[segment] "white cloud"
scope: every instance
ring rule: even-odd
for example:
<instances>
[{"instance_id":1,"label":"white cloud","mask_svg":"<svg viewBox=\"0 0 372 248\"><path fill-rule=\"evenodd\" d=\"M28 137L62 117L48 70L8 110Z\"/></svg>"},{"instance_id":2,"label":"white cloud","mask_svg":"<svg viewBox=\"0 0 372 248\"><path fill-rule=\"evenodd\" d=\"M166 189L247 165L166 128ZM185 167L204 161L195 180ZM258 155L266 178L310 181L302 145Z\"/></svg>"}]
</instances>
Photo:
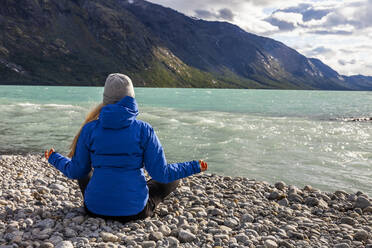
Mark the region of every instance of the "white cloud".
<instances>
[{"instance_id":1,"label":"white cloud","mask_svg":"<svg viewBox=\"0 0 372 248\"><path fill-rule=\"evenodd\" d=\"M353 33L355 31L355 27L353 25L347 24L342 24L344 25L339 25L334 27L330 27L333 29L331 30L337 31L341 31Z\"/></svg>"},{"instance_id":2,"label":"white cloud","mask_svg":"<svg viewBox=\"0 0 372 248\"><path fill-rule=\"evenodd\" d=\"M325 16L324 16L320 19L316 20L318 19L313 19L309 21L306 22L307 27L310 28L322 26L324 26L325 22L326 24L327 19L327 15Z\"/></svg>"},{"instance_id":3,"label":"white cloud","mask_svg":"<svg viewBox=\"0 0 372 248\"><path fill-rule=\"evenodd\" d=\"M372 75L372 69L367 66L372 64L369 54L372 48L370 40L367 38L362 38L354 36L343 37L343 39L339 39L339 37L333 38L334 37L329 35L317 36L312 36L307 33L301 41L301 45L297 50L306 56L318 58L341 74L346 75L356 75L354 74Z\"/></svg>"},{"instance_id":4,"label":"white cloud","mask_svg":"<svg viewBox=\"0 0 372 248\"><path fill-rule=\"evenodd\" d=\"M267 15L264 11L265 7L275 5L275 9L288 7L291 4L278 0L232 0L228 1L222 0L190 0L186 1L182 0L151 0L150 2L156 3L165 6L170 7L187 15L190 16L200 17L200 10L203 10L206 18L202 19L211 20L228 21L217 13L222 9L229 9L234 15L232 23L240 26L249 32L260 34L279 30L275 27L263 20ZM293 3L300 2L296 0L291 2Z\"/></svg>"},{"instance_id":5,"label":"white cloud","mask_svg":"<svg viewBox=\"0 0 372 248\"><path fill-rule=\"evenodd\" d=\"M218 12L213 12L205 10L195 10L196 17L206 20L210 19L215 20L222 20L233 21L235 16L235 15L231 10L227 8L224 8L217 11Z\"/></svg>"},{"instance_id":6,"label":"white cloud","mask_svg":"<svg viewBox=\"0 0 372 248\"><path fill-rule=\"evenodd\" d=\"M236 24L245 30L249 30L251 32L258 34L265 33L269 33L279 31L279 28L270 24L266 22L254 20L252 20L249 22L238 21Z\"/></svg>"},{"instance_id":7,"label":"white cloud","mask_svg":"<svg viewBox=\"0 0 372 248\"><path fill-rule=\"evenodd\" d=\"M312 56L318 58L341 74L349 75L354 74L372 75L372 58L371 54L372 34L372 0L296 0L292 1L270 0L232 0L228 1L222 0L151 0L151 1L177 10L189 16L197 16L197 10L202 11L206 14L210 13L208 20L229 21L250 32L260 35L268 36L294 48L306 56ZM224 8L225 12L221 12Z\"/></svg>"},{"instance_id":8,"label":"white cloud","mask_svg":"<svg viewBox=\"0 0 372 248\"><path fill-rule=\"evenodd\" d=\"M280 11L273 14L272 17L281 21L285 21L294 24L294 26L297 26L302 23L302 14L296 13L292 13L282 12Z\"/></svg>"}]
</instances>

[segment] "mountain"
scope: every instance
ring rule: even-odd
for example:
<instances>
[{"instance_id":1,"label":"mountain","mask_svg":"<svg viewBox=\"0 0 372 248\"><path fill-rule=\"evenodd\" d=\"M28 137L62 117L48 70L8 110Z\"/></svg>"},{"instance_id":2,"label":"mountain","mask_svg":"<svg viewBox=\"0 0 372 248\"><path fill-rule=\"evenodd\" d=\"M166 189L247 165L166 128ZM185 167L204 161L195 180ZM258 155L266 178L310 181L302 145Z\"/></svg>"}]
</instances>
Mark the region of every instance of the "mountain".
<instances>
[{"instance_id":1,"label":"mountain","mask_svg":"<svg viewBox=\"0 0 372 248\"><path fill-rule=\"evenodd\" d=\"M336 82L346 88L352 90L372 90L372 77L370 76L356 75L350 76L346 76L340 75L334 70L320 61L319 59L311 58L310 57L310 61L317 67L319 71L328 81L332 81Z\"/></svg>"},{"instance_id":2,"label":"mountain","mask_svg":"<svg viewBox=\"0 0 372 248\"><path fill-rule=\"evenodd\" d=\"M355 90L371 90L372 88L372 78L371 76L355 75L354 76L344 77L345 80L349 88Z\"/></svg>"},{"instance_id":3,"label":"mountain","mask_svg":"<svg viewBox=\"0 0 372 248\"><path fill-rule=\"evenodd\" d=\"M170 87L263 88L296 89L355 90L365 90L372 89L372 81L370 77L346 77L340 75L317 59L307 58L278 41L248 33L233 24L222 22L210 22L188 17L174 10L141 0L22 0L18 1L3 0L0 11L0 84L98 85L103 85L106 76L113 72L123 72L130 76L136 86Z\"/></svg>"}]
</instances>

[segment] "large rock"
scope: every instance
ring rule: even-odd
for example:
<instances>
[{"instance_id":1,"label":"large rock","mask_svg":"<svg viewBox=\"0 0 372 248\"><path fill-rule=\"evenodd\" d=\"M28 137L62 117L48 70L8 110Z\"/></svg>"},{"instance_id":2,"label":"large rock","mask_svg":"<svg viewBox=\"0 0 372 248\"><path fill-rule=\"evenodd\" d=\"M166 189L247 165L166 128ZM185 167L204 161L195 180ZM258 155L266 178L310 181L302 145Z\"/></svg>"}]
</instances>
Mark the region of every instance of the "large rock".
<instances>
[{"instance_id":1,"label":"large rock","mask_svg":"<svg viewBox=\"0 0 372 248\"><path fill-rule=\"evenodd\" d=\"M239 233L241 234L236 234L238 235L234 236L237 242L239 243L246 244L244 243L248 242L249 238L243 233Z\"/></svg>"},{"instance_id":2,"label":"large rock","mask_svg":"<svg viewBox=\"0 0 372 248\"><path fill-rule=\"evenodd\" d=\"M285 198L280 200L279 199L278 203L280 206L284 206L285 207L289 205L289 202L287 198Z\"/></svg>"},{"instance_id":3,"label":"large rock","mask_svg":"<svg viewBox=\"0 0 372 248\"><path fill-rule=\"evenodd\" d=\"M167 240L170 248L171 247L178 247L180 242L174 237L168 237Z\"/></svg>"},{"instance_id":4,"label":"large rock","mask_svg":"<svg viewBox=\"0 0 372 248\"><path fill-rule=\"evenodd\" d=\"M347 224L353 226L355 224L355 220L353 218L349 217L342 217L340 221L342 224Z\"/></svg>"},{"instance_id":5,"label":"large rock","mask_svg":"<svg viewBox=\"0 0 372 248\"><path fill-rule=\"evenodd\" d=\"M294 231L288 231L288 233L287 233L290 238L295 239L302 240L304 239L304 235L301 233Z\"/></svg>"},{"instance_id":6,"label":"large rock","mask_svg":"<svg viewBox=\"0 0 372 248\"><path fill-rule=\"evenodd\" d=\"M116 242L120 239L117 236L111 233L105 232L101 232L100 235L103 241L108 242Z\"/></svg>"},{"instance_id":7,"label":"large rock","mask_svg":"<svg viewBox=\"0 0 372 248\"><path fill-rule=\"evenodd\" d=\"M194 240L195 240L196 236L190 232L186 231L182 229L181 229L178 234L178 237L179 241L183 242L184 243L190 242Z\"/></svg>"},{"instance_id":8,"label":"large rock","mask_svg":"<svg viewBox=\"0 0 372 248\"><path fill-rule=\"evenodd\" d=\"M223 211L217 208L214 209L210 211L211 215L216 216L224 216L225 214Z\"/></svg>"},{"instance_id":9,"label":"large rock","mask_svg":"<svg viewBox=\"0 0 372 248\"><path fill-rule=\"evenodd\" d=\"M318 207L325 209L329 208L328 203L322 199L320 199L319 202Z\"/></svg>"},{"instance_id":10,"label":"large rock","mask_svg":"<svg viewBox=\"0 0 372 248\"><path fill-rule=\"evenodd\" d=\"M313 197L308 197L307 199L306 197L305 204L311 207L318 206L319 204L319 200L317 198Z\"/></svg>"},{"instance_id":11,"label":"large rock","mask_svg":"<svg viewBox=\"0 0 372 248\"><path fill-rule=\"evenodd\" d=\"M336 244L335 247L336 248L350 248L350 246L346 243L338 243L340 244Z\"/></svg>"},{"instance_id":12,"label":"large rock","mask_svg":"<svg viewBox=\"0 0 372 248\"><path fill-rule=\"evenodd\" d=\"M68 238L73 238L77 236L77 235L76 231L70 228L66 228L64 231L64 236Z\"/></svg>"},{"instance_id":13,"label":"large rock","mask_svg":"<svg viewBox=\"0 0 372 248\"><path fill-rule=\"evenodd\" d=\"M72 217L72 221L75 223L79 225L83 223L85 219L85 217L83 216L77 216L73 218Z\"/></svg>"},{"instance_id":14,"label":"large rock","mask_svg":"<svg viewBox=\"0 0 372 248\"><path fill-rule=\"evenodd\" d=\"M312 186L310 185L305 185L303 190L309 192L313 192L314 190Z\"/></svg>"},{"instance_id":15,"label":"large rock","mask_svg":"<svg viewBox=\"0 0 372 248\"><path fill-rule=\"evenodd\" d=\"M151 232L149 236L149 239L155 241L162 240L163 238L163 233L161 232Z\"/></svg>"},{"instance_id":16,"label":"large rock","mask_svg":"<svg viewBox=\"0 0 372 248\"><path fill-rule=\"evenodd\" d=\"M359 196L356 201L354 205L354 208L359 208L363 210L364 209L370 206L371 206L371 202L366 198L363 196Z\"/></svg>"},{"instance_id":17,"label":"large rock","mask_svg":"<svg viewBox=\"0 0 372 248\"><path fill-rule=\"evenodd\" d=\"M219 226L220 230L221 230L225 233L230 233L232 230L232 228L222 225Z\"/></svg>"},{"instance_id":18,"label":"large rock","mask_svg":"<svg viewBox=\"0 0 372 248\"><path fill-rule=\"evenodd\" d=\"M264 244L265 248L277 248L278 246L276 242L272 240L269 239L265 241Z\"/></svg>"},{"instance_id":19,"label":"large rock","mask_svg":"<svg viewBox=\"0 0 372 248\"><path fill-rule=\"evenodd\" d=\"M367 208L363 209L363 213L372 213L372 206L368 206L370 207L365 207Z\"/></svg>"},{"instance_id":20,"label":"large rock","mask_svg":"<svg viewBox=\"0 0 372 248\"><path fill-rule=\"evenodd\" d=\"M237 227L239 224L239 223L236 219L232 218L228 218L224 221L224 225L228 227L233 228Z\"/></svg>"},{"instance_id":21,"label":"large rock","mask_svg":"<svg viewBox=\"0 0 372 248\"><path fill-rule=\"evenodd\" d=\"M303 198L299 195L297 193L293 193L288 195L288 200L291 202L296 202L301 203L303 202Z\"/></svg>"},{"instance_id":22,"label":"large rock","mask_svg":"<svg viewBox=\"0 0 372 248\"><path fill-rule=\"evenodd\" d=\"M370 235L369 235L367 231L363 230L359 229L361 230L356 231L354 235L354 240L359 241L366 241L368 240Z\"/></svg>"},{"instance_id":23,"label":"large rock","mask_svg":"<svg viewBox=\"0 0 372 248\"><path fill-rule=\"evenodd\" d=\"M283 190L285 188L286 184L284 182L280 181L280 182L275 183L275 187L279 190Z\"/></svg>"},{"instance_id":24,"label":"large rock","mask_svg":"<svg viewBox=\"0 0 372 248\"><path fill-rule=\"evenodd\" d=\"M40 246L39 248L54 248L55 246L54 247L53 243L49 242L43 242Z\"/></svg>"},{"instance_id":25,"label":"large rock","mask_svg":"<svg viewBox=\"0 0 372 248\"><path fill-rule=\"evenodd\" d=\"M38 193L42 194L46 194L50 193L50 189L48 187L44 186L41 186L37 187L37 189Z\"/></svg>"},{"instance_id":26,"label":"large rock","mask_svg":"<svg viewBox=\"0 0 372 248\"><path fill-rule=\"evenodd\" d=\"M57 248L74 248L73 243L72 245L71 241L63 241L59 243L58 243L56 247Z\"/></svg>"},{"instance_id":27,"label":"large rock","mask_svg":"<svg viewBox=\"0 0 372 248\"><path fill-rule=\"evenodd\" d=\"M62 191L65 191L66 189L63 185L56 183L52 184L48 187L51 189Z\"/></svg>"},{"instance_id":28,"label":"large rock","mask_svg":"<svg viewBox=\"0 0 372 248\"><path fill-rule=\"evenodd\" d=\"M274 192L271 192L268 198L270 200L275 200L279 198L280 196L280 194L276 191L272 191Z\"/></svg>"},{"instance_id":29,"label":"large rock","mask_svg":"<svg viewBox=\"0 0 372 248\"><path fill-rule=\"evenodd\" d=\"M243 214L240 221L242 222L240 223L247 223L245 222L252 223L254 221L254 217L252 215L248 214Z\"/></svg>"},{"instance_id":30,"label":"large rock","mask_svg":"<svg viewBox=\"0 0 372 248\"><path fill-rule=\"evenodd\" d=\"M159 232L160 232L165 236L169 236L171 233L171 229L166 225L161 225L159 228Z\"/></svg>"},{"instance_id":31,"label":"large rock","mask_svg":"<svg viewBox=\"0 0 372 248\"><path fill-rule=\"evenodd\" d=\"M143 248L147 248L156 247L156 242L154 241L143 241L141 245Z\"/></svg>"},{"instance_id":32,"label":"large rock","mask_svg":"<svg viewBox=\"0 0 372 248\"><path fill-rule=\"evenodd\" d=\"M49 228L53 228L55 225L55 220L47 218L47 219L42 220L36 224L36 227L38 227L42 229Z\"/></svg>"}]
</instances>

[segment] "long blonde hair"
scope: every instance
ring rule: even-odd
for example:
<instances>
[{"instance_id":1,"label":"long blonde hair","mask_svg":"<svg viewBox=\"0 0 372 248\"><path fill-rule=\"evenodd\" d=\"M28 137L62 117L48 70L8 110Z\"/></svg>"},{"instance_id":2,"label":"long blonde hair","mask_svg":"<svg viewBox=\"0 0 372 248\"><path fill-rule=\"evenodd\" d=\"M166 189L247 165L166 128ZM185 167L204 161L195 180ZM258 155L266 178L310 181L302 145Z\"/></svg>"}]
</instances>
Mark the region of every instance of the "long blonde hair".
<instances>
[{"instance_id":1,"label":"long blonde hair","mask_svg":"<svg viewBox=\"0 0 372 248\"><path fill-rule=\"evenodd\" d=\"M80 135L83 127L84 127L84 125L94 120L97 120L99 117L100 112L102 108L105 105L102 103L100 103L91 110L87 115L85 119L85 120L81 126L79 131L75 137L74 138L70 146L70 151L68 155L68 157L72 158L74 156L76 149L77 142Z\"/></svg>"}]
</instances>

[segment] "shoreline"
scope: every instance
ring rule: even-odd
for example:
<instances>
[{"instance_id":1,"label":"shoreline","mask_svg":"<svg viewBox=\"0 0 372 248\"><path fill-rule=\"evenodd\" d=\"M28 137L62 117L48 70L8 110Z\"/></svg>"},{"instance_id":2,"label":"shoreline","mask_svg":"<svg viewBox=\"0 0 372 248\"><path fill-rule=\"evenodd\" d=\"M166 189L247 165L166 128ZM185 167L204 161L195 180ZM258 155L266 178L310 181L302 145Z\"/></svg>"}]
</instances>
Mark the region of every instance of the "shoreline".
<instances>
[{"instance_id":1,"label":"shoreline","mask_svg":"<svg viewBox=\"0 0 372 248\"><path fill-rule=\"evenodd\" d=\"M314 89L310 88L306 89L281 88L243 88L229 87L227 88L215 87L168 87L170 86L163 87L145 86L141 85L133 85L137 88L145 88L176 89L206 89L211 90L209 89L224 90L266 90L273 91L271 90L290 91L310 91L314 92L318 91L323 92L332 92L330 91L339 92L369 92L372 90L358 89ZM24 83L14 82L16 83L10 82L0 82L0 86L43 86L60 87L58 86L67 87L102 87L105 85L102 83L97 84L88 82L86 83L77 83L79 84L70 83L52 84L47 82L41 83Z\"/></svg>"},{"instance_id":2,"label":"shoreline","mask_svg":"<svg viewBox=\"0 0 372 248\"><path fill-rule=\"evenodd\" d=\"M310 185L314 188L324 193L333 193L337 191L343 191L348 194L354 194L357 192L361 192L368 197L372 202L372 193L368 191L368 192L363 191L363 189L359 189L357 188L353 190L349 188L343 187L345 188L339 188L327 185L316 185L318 186ZM15 152L13 151L6 151L0 152L0 162L2 158L2 157L15 156L33 156L38 157L43 160L44 156L44 154L39 152L31 152L27 150L23 151L19 150ZM203 174L212 174L218 177L225 177L225 176L234 178L239 176L229 174L225 174L222 172L217 173L208 171L207 172ZM298 182L296 183L290 182L283 180L284 183L288 185L293 185L299 188L302 188L309 184L304 183ZM249 179L253 180L263 182L274 185L277 180L263 179L258 179L253 177ZM69 151L63 151L59 153L63 155L63 156L67 156L68 152ZM167 161L171 163L178 161L174 160L176 161ZM241 177L248 178L250 177L242 176Z\"/></svg>"},{"instance_id":3,"label":"shoreline","mask_svg":"<svg viewBox=\"0 0 372 248\"><path fill-rule=\"evenodd\" d=\"M10 245L5 247L85 247L261 247L372 247L372 200L360 191L352 194L339 190L333 193L320 191L308 186L301 188L281 182L271 184L246 178L225 176L203 173L181 180L180 187L158 206L154 217L125 224L86 216L82 206L82 197L76 181L68 179L43 159L41 155L0 155L0 207L0 244Z\"/></svg>"}]
</instances>

